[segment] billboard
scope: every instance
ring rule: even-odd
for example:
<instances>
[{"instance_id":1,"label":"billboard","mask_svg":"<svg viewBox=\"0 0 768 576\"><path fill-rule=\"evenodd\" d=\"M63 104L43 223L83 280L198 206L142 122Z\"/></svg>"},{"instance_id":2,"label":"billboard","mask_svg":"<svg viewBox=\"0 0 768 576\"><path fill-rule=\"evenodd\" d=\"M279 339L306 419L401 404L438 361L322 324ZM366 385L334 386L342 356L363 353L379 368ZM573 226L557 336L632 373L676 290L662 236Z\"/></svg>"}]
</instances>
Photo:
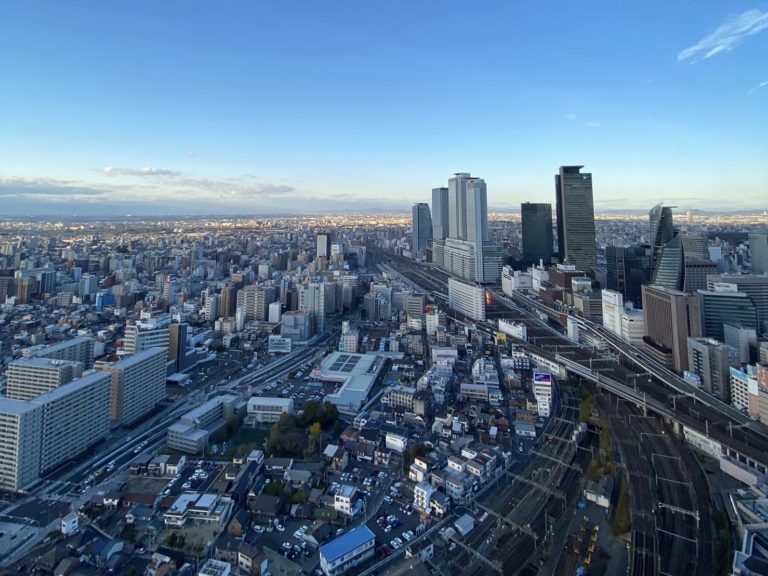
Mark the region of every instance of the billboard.
<instances>
[{"instance_id":1,"label":"billboard","mask_svg":"<svg viewBox=\"0 0 768 576\"><path fill-rule=\"evenodd\" d=\"M547 373L534 373L534 384L552 384L552 379L551 374Z\"/></svg>"}]
</instances>

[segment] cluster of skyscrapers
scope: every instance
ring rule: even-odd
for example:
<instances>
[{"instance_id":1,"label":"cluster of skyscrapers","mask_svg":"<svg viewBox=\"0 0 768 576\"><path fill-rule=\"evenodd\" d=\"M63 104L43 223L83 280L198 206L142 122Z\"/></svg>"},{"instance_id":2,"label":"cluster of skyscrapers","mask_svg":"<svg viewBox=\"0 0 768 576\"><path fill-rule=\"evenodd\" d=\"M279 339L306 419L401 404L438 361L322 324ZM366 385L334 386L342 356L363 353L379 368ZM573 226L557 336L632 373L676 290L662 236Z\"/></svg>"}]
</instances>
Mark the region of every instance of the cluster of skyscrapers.
<instances>
[{"instance_id":1,"label":"cluster of skyscrapers","mask_svg":"<svg viewBox=\"0 0 768 576\"><path fill-rule=\"evenodd\" d=\"M467 173L456 173L445 187L433 189L431 213L427 203L414 204L412 253L415 258L429 260L453 277L449 283L449 303L474 319L484 319L484 292L478 285L500 283L504 290L535 289L546 303L601 322L626 340L645 349L653 358L684 375L707 391L729 402L729 369L741 367L757 358L757 339L768 333L768 275L768 242L765 234L749 233L752 274L724 274L724 268L704 234L691 228L674 226L672 208L659 204L650 209L647 242L628 246L607 246L604 260L598 258L591 173L582 172L583 166L561 166L555 177L556 223L553 227L552 206L547 203L525 203L521 204L522 264L531 268L527 273L514 272L511 267L502 266L502 252L488 231L486 182ZM557 250L553 232L556 228Z\"/></svg>"}]
</instances>

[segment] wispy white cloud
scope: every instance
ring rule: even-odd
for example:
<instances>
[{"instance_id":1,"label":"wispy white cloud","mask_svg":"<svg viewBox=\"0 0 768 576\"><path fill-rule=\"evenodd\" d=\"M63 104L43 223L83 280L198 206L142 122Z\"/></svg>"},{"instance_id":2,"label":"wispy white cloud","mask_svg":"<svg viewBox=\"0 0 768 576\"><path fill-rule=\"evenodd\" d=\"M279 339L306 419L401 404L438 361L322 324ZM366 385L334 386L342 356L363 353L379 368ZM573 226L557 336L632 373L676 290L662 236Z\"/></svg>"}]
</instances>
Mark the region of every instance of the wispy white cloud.
<instances>
[{"instance_id":1,"label":"wispy white cloud","mask_svg":"<svg viewBox=\"0 0 768 576\"><path fill-rule=\"evenodd\" d=\"M595 127L599 127L601 126L600 122L596 121L587 121L585 124L585 126L593 128Z\"/></svg>"},{"instance_id":2,"label":"wispy white cloud","mask_svg":"<svg viewBox=\"0 0 768 576\"><path fill-rule=\"evenodd\" d=\"M577 114L571 113L567 113L569 114L565 114L564 117L569 120L574 120L578 118Z\"/></svg>"},{"instance_id":3,"label":"wispy white cloud","mask_svg":"<svg viewBox=\"0 0 768 576\"><path fill-rule=\"evenodd\" d=\"M142 177L147 176L169 177L176 176L180 176L179 172L172 170L150 167L146 167L138 169L130 168L122 168L109 166L102 169L103 173L113 176L138 176Z\"/></svg>"},{"instance_id":4,"label":"wispy white cloud","mask_svg":"<svg viewBox=\"0 0 768 576\"><path fill-rule=\"evenodd\" d=\"M162 179L132 184L118 184L113 180L102 182L83 182L46 178L14 178L0 179L0 199L39 203L47 202L61 204L69 202L76 204L88 204L118 202L131 202L151 204L196 202L204 205L220 207L224 205L246 207L266 201L271 198L289 196L295 192L295 187L286 184L266 182L251 176L226 179L180 178L169 173L173 171L162 171Z\"/></svg>"},{"instance_id":5,"label":"wispy white cloud","mask_svg":"<svg viewBox=\"0 0 768 576\"><path fill-rule=\"evenodd\" d=\"M768 80L761 82L747 91L747 95L749 95L758 90L764 87L768 86Z\"/></svg>"},{"instance_id":6,"label":"wispy white cloud","mask_svg":"<svg viewBox=\"0 0 768 576\"><path fill-rule=\"evenodd\" d=\"M747 37L752 36L768 28L768 12L763 12L758 9L751 9L739 15L729 16L720 26L695 44L684 49L677 54L678 63L692 58L694 62L710 58L717 54L731 50L743 42Z\"/></svg>"}]
</instances>

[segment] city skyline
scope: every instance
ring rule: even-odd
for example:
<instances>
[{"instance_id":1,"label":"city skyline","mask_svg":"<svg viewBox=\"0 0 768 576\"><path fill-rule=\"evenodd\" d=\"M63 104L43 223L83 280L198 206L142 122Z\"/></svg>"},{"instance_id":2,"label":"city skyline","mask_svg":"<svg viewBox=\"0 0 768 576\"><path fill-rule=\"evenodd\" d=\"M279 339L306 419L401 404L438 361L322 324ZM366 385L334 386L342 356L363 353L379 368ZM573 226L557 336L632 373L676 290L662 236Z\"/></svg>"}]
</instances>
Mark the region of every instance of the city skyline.
<instances>
[{"instance_id":1,"label":"city skyline","mask_svg":"<svg viewBox=\"0 0 768 576\"><path fill-rule=\"evenodd\" d=\"M295 10L279 5L197 7L184 15L184 26L177 26L179 5L73 6L44 2L8 7L0 24L0 49L15 56L6 62L0 119L0 192L7 215L229 214L337 210L408 210L414 201L427 201L439 175L463 171L484 174L491 210L516 210L521 202L553 202L551 172L559 165L585 164L594 175L595 211L645 209L663 200L684 209L763 209L768 171L763 135L767 122L768 80L758 64L768 45L768 12L761 5L705 3L692 12L684 5L600 6L495 7L469 12L436 9L436 4L369 7L346 3ZM435 30L483 30L477 42L439 42Z\"/></svg>"}]
</instances>

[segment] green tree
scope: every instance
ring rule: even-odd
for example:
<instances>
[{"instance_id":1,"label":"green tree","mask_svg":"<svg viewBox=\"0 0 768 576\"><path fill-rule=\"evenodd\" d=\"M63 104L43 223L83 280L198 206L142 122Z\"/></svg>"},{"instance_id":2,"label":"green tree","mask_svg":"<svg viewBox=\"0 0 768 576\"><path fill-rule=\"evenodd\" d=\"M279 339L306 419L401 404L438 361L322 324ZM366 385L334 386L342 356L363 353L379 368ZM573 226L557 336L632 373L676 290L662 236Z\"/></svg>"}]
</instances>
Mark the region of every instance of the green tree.
<instances>
[{"instance_id":1,"label":"green tree","mask_svg":"<svg viewBox=\"0 0 768 576\"><path fill-rule=\"evenodd\" d=\"M319 401L311 400L304 403L302 407L303 412L302 419L306 426L313 423L321 420L323 413L323 406Z\"/></svg>"},{"instance_id":2,"label":"green tree","mask_svg":"<svg viewBox=\"0 0 768 576\"><path fill-rule=\"evenodd\" d=\"M323 420L322 424L324 428L329 428L335 425L338 420L338 410L335 404L326 401L323 405Z\"/></svg>"},{"instance_id":3,"label":"green tree","mask_svg":"<svg viewBox=\"0 0 768 576\"><path fill-rule=\"evenodd\" d=\"M279 480L274 480L264 486L263 494L274 496L283 496L285 488L285 486L283 482Z\"/></svg>"},{"instance_id":4,"label":"green tree","mask_svg":"<svg viewBox=\"0 0 768 576\"><path fill-rule=\"evenodd\" d=\"M319 422L315 422L310 426L306 451L306 455L308 458L316 456L322 443L322 429Z\"/></svg>"},{"instance_id":5,"label":"green tree","mask_svg":"<svg viewBox=\"0 0 768 576\"><path fill-rule=\"evenodd\" d=\"M301 504L306 503L308 498L306 493L303 489L299 489L293 494L291 499L292 503L297 504Z\"/></svg>"}]
</instances>

